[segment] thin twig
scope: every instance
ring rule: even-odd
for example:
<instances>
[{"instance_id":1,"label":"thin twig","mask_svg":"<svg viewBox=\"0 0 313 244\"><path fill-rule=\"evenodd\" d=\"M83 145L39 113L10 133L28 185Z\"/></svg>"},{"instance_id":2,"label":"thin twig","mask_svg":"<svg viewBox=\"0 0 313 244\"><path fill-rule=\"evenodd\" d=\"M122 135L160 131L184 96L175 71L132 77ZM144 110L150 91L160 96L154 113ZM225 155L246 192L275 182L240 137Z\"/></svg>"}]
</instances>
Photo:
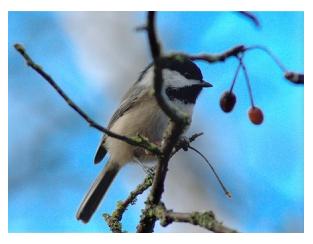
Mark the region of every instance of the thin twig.
<instances>
[{"instance_id":1,"label":"thin twig","mask_svg":"<svg viewBox=\"0 0 313 244\"><path fill-rule=\"evenodd\" d=\"M190 137L189 138L181 137L177 144L176 143L175 148L172 153L171 156L172 158L179 150L184 149L182 150L187 151L191 143L196 140L196 139L204 134L203 132L199 132L201 133L196 133L194 134Z\"/></svg>"},{"instance_id":2,"label":"thin twig","mask_svg":"<svg viewBox=\"0 0 313 244\"><path fill-rule=\"evenodd\" d=\"M239 54L244 52L246 49L247 48L243 45L238 45L222 53L218 54L208 54L190 55L185 55L187 56L192 60L197 60L204 61L209 63L222 62L226 60L227 58L234 57L238 56Z\"/></svg>"},{"instance_id":3,"label":"thin twig","mask_svg":"<svg viewBox=\"0 0 313 244\"><path fill-rule=\"evenodd\" d=\"M260 50L264 52L269 56L272 58L272 59L283 72L286 72L287 70L286 68L276 55L273 54L267 47L260 45L255 45L248 47L244 50L246 51L253 50Z\"/></svg>"},{"instance_id":4,"label":"thin twig","mask_svg":"<svg viewBox=\"0 0 313 244\"><path fill-rule=\"evenodd\" d=\"M239 11L238 13L249 19L256 27L260 27L261 26L259 21L257 17L252 12L246 11Z\"/></svg>"},{"instance_id":5,"label":"thin twig","mask_svg":"<svg viewBox=\"0 0 313 244\"><path fill-rule=\"evenodd\" d=\"M53 79L50 75L45 72L42 67L35 63L27 53L24 47L20 44L15 44L14 46L17 51L21 54L26 61L28 66L29 66L44 78L57 92L65 101L68 105L72 108L92 127L106 134L111 137L125 142L131 145L141 147L149 151L154 154L160 154L160 151L157 145L149 142L147 138L140 136L129 137L117 134L111 131L97 123L88 116L79 106L74 103L58 85Z\"/></svg>"},{"instance_id":6,"label":"thin twig","mask_svg":"<svg viewBox=\"0 0 313 244\"><path fill-rule=\"evenodd\" d=\"M225 194L226 195L230 198L232 197L231 192L229 192L218 175L213 166L203 154L198 150L191 146L189 146L189 148L201 156L209 166L211 169L214 175L218 181L223 190Z\"/></svg>"},{"instance_id":7,"label":"thin twig","mask_svg":"<svg viewBox=\"0 0 313 244\"><path fill-rule=\"evenodd\" d=\"M198 60L208 62L208 63L223 62L227 59L231 57L238 57L238 55L243 54L248 51L253 50L260 50L264 52L272 58L272 59L282 71L284 73L284 77L288 80L296 84L303 84L304 82L304 75L305 74L292 71L288 71L286 67L284 65L275 54L271 52L267 47L260 45L255 45L248 47L243 46L245 45L238 45L222 53L218 54L204 54L192 55L188 55L181 53L178 54L180 55L184 55L188 57L192 60Z\"/></svg>"},{"instance_id":8,"label":"thin twig","mask_svg":"<svg viewBox=\"0 0 313 244\"><path fill-rule=\"evenodd\" d=\"M244 50L246 51L253 50L260 50L262 51L272 58L272 59L282 71L283 73L284 71L284 77L288 80L296 84L304 84L304 75L305 74L292 71L288 71L287 69L279 59L277 56L266 47L261 45L255 45L248 47Z\"/></svg>"}]
</instances>

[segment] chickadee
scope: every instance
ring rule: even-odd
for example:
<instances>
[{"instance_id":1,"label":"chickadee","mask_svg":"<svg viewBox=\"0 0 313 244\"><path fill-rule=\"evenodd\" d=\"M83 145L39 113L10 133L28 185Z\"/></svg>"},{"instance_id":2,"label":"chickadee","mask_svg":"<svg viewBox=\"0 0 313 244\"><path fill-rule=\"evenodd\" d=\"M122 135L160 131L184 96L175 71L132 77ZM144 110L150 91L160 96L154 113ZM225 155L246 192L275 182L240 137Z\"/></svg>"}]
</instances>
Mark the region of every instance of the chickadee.
<instances>
[{"instance_id":1,"label":"chickadee","mask_svg":"<svg viewBox=\"0 0 313 244\"><path fill-rule=\"evenodd\" d=\"M122 135L131 136L141 135L146 137L152 142L159 144L162 139L163 133L168 125L169 119L159 106L153 94L154 70L154 65L150 64L141 74L138 79L123 97L119 107L113 115L108 125L109 130ZM121 168L127 163L132 161L149 162L157 158L141 148L132 146L122 141L104 135L98 148L94 160L95 163L99 163L109 151L110 157L104 168L98 176L82 202L76 216L78 220L82 220L85 224L88 222L97 208L113 180ZM161 59L160 66L164 80L162 94L166 102L171 106L175 107L183 112L188 114L191 118L196 100L203 88L208 87L213 87L210 83L203 81L202 73L195 63L185 57L179 58L173 56Z\"/></svg>"}]
</instances>

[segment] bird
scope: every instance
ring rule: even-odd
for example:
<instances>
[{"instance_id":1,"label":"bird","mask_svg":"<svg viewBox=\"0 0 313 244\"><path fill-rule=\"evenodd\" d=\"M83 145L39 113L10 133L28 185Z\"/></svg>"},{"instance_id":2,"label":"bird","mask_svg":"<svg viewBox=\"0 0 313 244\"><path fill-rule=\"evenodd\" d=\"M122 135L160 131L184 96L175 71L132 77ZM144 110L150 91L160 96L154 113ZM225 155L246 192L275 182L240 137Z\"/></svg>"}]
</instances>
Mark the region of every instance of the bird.
<instances>
[{"instance_id":1,"label":"bird","mask_svg":"<svg viewBox=\"0 0 313 244\"><path fill-rule=\"evenodd\" d=\"M135 136L140 135L145 137L150 141L159 145L162 140L162 136L168 125L169 121L168 117L159 106L154 94L154 71L155 65L153 61L141 72L137 81L133 84L122 98L119 106L109 121L107 128L116 133L126 136ZM100 163L108 152L109 156L108 161L100 173L96 178L83 200L76 214L76 218L84 223L88 223L96 210L117 174L124 165L131 162L139 162L143 164L156 160L156 156L139 147L132 146L123 141L103 135L95 155L94 162L96 164ZM210 83L203 80L202 72L198 66L186 56L169 56L161 58L158 64L162 73L163 83L161 94L166 103L186 114L191 118L196 101L203 88L213 87Z\"/></svg>"}]
</instances>

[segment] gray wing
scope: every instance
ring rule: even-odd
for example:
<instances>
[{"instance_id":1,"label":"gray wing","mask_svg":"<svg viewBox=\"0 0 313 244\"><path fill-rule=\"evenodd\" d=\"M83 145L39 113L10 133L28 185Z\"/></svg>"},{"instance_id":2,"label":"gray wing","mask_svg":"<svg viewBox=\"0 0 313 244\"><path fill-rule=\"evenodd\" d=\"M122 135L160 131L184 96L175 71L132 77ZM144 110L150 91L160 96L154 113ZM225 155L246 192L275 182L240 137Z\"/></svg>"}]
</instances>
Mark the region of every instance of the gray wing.
<instances>
[{"instance_id":1,"label":"gray wing","mask_svg":"<svg viewBox=\"0 0 313 244\"><path fill-rule=\"evenodd\" d=\"M135 82L125 94L122 98L122 100L119 107L113 115L108 125L109 130L113 124L117 119L125 114L128 110L132 108L132 107L142 96L146 92L143 88L145 87L142 85L140 85L140 81L143 81L145 73L151 68L153 64L151 63L143 70L139 76L138 80Z\"/></svg>"},{"instance_id":2,"label":"gray wing","mask_svg":"<svg viewBox=\"0 0 313 244\"><path fill-rule=\"evenodd\" d=\"M126 93L123 97L119 107L112 116L108 125L108 129L112 128L111 127L117 119L121 117L126 113L133 107L135 103L137 103L145 92L140 86L133 85ZM107 151L105 147L105 141L107 137L108 136L104 135L98 148L94 159L94 163L96 164L100 162L105 156L107 152Z\"/></svg>"},{"instance_id":3,"label":"gray wing","mask_svg":"<svg viewBox=\"0 0 313 244\"><path fill-rule=\"evenodd\" d=\"M144 92L142 88L143 87L133 86L126 92L126 93L123 97L119 107L112 116L108 125L108 129L112 128L111 127L117 119L121 117L132 108L135 103L141 98Z\"/></svg>"}]
</instances>

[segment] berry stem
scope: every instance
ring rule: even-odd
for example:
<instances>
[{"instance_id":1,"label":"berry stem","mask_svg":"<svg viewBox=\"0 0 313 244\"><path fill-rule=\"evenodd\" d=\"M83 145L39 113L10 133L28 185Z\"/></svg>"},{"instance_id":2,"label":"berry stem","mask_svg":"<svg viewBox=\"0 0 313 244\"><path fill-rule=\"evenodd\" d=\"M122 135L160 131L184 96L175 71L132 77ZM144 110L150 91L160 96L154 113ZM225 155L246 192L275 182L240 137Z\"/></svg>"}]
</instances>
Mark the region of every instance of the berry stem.
<instances>
[{"instance_id":1,"label":"berry stem","mask_svg":"<svg viewBox=\"0 0 313 244\"><path fill-rule=\"evenodd\" d=\"M287 72L287 69L282 63L277 56L274 55L269 49L264 46L260 45L256 45L248 47L244 50L246 51L253 50L260 50L264 52L270 57L272 58L272 59L277 65L284 73Z\"/></svg>"},{"instance_id":2,"label":"berry stem","mask_svg":"<svg viewBox=\"0 0 313 244\"><path fill-rule=\"evenodd\" d=\"M236 81L241 67L242 66L240 62L239 63L234 76L230 89L229 93L230 92L231 94L234 87Z\"/></svg>"},{"instance_id":3,"label":"berry stem","mask_svg":"<svg viewBox=\"0 0 313 244\"><path fill-rule=\"evenodd\" d=\"M251 105L254 109L254 106L255 108L253 98L251 85L247 70L245 65L242 61L242 58L240 58L242 57L238 58L243 70L246 82L248 89L250 100Z\"/></svg>"}]
</instances>

